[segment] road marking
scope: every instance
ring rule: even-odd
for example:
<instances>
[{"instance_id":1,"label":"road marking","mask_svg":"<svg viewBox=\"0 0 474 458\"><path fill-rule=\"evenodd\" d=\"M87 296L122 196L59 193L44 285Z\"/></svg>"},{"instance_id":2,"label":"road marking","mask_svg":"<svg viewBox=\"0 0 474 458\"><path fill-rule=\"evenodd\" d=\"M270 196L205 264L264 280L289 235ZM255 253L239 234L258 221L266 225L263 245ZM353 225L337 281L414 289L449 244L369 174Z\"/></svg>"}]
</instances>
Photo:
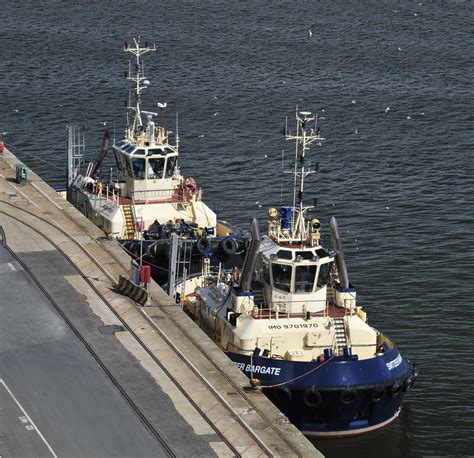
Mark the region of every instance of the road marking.
<instances>
[{"instance_id":1,"label":"road marking","mask_svg":"<svg viewBox=\"0 0 474 458\"><path fill-rule=\"evenodd\" d=\"M47 447L52 454L54 458L57 458L57 455L49 444L44 437L40 431L24 409L19 402L12 392L6 384L3 379L0 379L0 384L2 384L11 397L15 402L24 415L23 417L19 417L21 422L25 423L24 418L31 424L26 426L26 430L35 430Z\"/></svg>"}]
</instances>

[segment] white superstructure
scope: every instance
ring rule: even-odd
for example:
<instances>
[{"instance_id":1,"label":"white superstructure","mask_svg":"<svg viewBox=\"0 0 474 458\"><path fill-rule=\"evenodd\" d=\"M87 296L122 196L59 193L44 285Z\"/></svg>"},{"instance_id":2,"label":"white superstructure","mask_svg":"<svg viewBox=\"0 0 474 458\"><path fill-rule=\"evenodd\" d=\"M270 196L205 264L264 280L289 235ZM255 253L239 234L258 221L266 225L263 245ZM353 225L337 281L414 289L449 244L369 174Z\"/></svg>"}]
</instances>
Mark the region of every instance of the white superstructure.
<instances>
[{"instance_id":1,"label":"white superstructure","mask_svg":"<svg viewBox=\"0 0 474 458\"><path fill-rule=\"evenodd\" d=\"M193 178L182 176L178 165L179 147L179 136L177 132L171 140L168 130L155 124L157 113L140 109L142 93L150 83L144 74L141 58L146 53L156 51L156 47L141 46L140 38L134 40L134 46L125 44L124 51L134 56L133 72L129 69L127 77L134 85L135 105L127 107L133 116L126 129L124 139L112 145L118 167L112 173L100 174L99 168L108 148L108 131L104 137L101 154L95 161L90 163L86 171L81 172L79 167L70 167L71 173L68 197L72 204L110 236L121 239L135 239L140 231L150 229L155 222L176 226L184 223L197 232L215 233L217 224L216 215L201 199L202 195ZM74 160L72 151L70 155L70 163ZM75 134L71 132L69 138L75 138ZM70 145L70 152L74 148Z\"/></svg>"}]
</instances>

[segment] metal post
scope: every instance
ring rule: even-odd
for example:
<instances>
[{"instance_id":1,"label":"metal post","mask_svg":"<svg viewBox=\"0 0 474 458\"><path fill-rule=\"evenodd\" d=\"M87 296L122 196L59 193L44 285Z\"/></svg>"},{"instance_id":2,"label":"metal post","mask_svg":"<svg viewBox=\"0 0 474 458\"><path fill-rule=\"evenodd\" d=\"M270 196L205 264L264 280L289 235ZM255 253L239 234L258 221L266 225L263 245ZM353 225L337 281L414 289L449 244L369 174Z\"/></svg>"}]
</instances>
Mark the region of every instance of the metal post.
<instances>
[{"instance_id":1,"label":"metal post","mask_svg":"<svg viewBox=\"0 0 474 458\"><path fill-rule=\"evenodd\" d=\"M175 290L176 280L177 258L178 252L178 245L179 239L177 233L172 233L170 238L171 244L170 242L169 265L168 290L169 297L173 298Z\"/></svg>"}]
</instances>

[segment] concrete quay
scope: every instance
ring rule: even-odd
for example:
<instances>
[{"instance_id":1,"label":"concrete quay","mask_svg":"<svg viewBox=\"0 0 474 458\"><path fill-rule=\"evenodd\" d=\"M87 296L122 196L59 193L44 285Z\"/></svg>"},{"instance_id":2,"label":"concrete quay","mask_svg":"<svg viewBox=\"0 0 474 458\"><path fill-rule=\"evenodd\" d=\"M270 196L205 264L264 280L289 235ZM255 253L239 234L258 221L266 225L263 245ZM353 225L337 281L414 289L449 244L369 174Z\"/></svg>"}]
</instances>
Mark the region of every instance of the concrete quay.
<instances>
[{"instance_id":1,"label":"concrete quay","mask_svg":"<svg viewBox=\"0 0 474 458\"><path fill-rule=\"evenodd\" d=\"M155 283L151 289L151 306L141 307L114 290L120 275L128 275L130 261L117 242L106 239L101 231L29 169L27 184L19 185L15 182L15 165L20 161L6 149L0 157L0 227L0 303L0 456L121 456L125 457L172 456L323 456L259 391L247 391L248 380L225 355Z\"/></svg>"}]
</instances>

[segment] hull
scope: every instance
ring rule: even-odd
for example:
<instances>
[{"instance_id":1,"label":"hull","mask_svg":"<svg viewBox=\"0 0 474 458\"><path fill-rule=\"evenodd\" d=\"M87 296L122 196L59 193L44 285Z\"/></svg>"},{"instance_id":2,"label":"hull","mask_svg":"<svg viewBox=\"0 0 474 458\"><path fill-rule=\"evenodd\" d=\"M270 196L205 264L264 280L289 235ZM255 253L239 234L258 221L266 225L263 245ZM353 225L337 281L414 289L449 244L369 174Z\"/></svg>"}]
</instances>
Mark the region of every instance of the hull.
<instances>
[{"instance_id":1,"label":"hull","mask_svg":"<svg viewBox=\"0 0 474 458\"><path fill-rule=\"evenodd\" d=\"M333 437L348 436L368 432L384 426L396 419L400 412L404 395L413 386L416 376L416 372L411 362L401 356L396 347L381 356L359 361L353 356L332 358L323 362L294 362L258 356L251 356L234 353L227 353L228 357L250 378L258 378L264 393L288 418L297 427L305 434L310 436Z\"/></svg>"}]
</instances>

